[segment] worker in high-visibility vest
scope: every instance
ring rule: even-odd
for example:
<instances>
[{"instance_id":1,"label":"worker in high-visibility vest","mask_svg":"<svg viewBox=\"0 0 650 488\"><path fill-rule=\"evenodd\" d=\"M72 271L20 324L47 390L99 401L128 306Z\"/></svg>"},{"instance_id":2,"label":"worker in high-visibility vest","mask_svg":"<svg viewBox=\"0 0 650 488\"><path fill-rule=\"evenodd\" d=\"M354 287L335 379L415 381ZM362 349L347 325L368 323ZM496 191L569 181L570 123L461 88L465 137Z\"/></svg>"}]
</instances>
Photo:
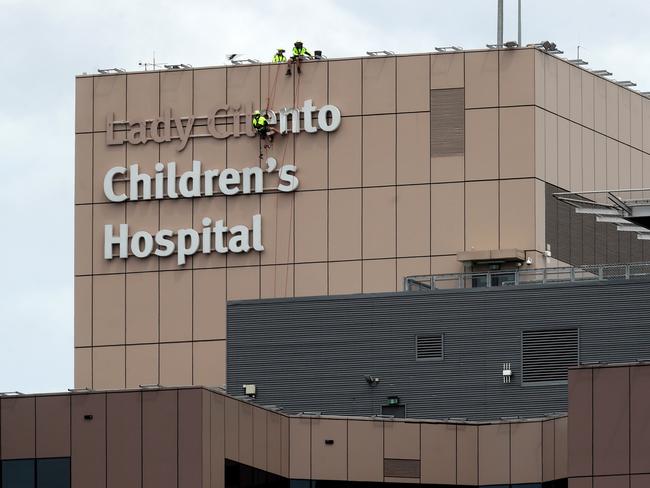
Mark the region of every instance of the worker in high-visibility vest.
<instances>
[{"instance_id":1,"label":"worker in high-visibility vest","mask_svg":"<svg viewBox=\"0 0 650 488\"><path fill-rule=\"evenodd\" d=\"M267 119L259 110L255 110L253 114L252 121L252 127L256 130L262 141L266 141L264 147L268 148L273 141L273 137L276 131L273 127L269 127L269 123Z\"/></svg>"},{"instance_id":2,"label":"worker in high-visibility vest","mask_svg":"<svg viewBox=\"0 0 650 488\"><path fill-rule=\"evenodd\" d=\"M287 59L284 54L285 50L286 49L280 48L278 48L276 53L273 57L272 63L283 63L287 61Z\"/></svg>"},{"instance_id":3,"label":"worker in high-visibility vest","mask_svg":"<svg viewBox=\"0 0 650 488\"><path fill-rule=\"evenodd\" d=\"M296 41L293 48L291 57L288 62L288 66L287 70L286 75L291 75L291 65L294 64L296 65L298 73L301 73L301 69L300 66L303 59L311 58L312 56L310 52L306 49L301 41Z\"/></svg>"}]
</instances>

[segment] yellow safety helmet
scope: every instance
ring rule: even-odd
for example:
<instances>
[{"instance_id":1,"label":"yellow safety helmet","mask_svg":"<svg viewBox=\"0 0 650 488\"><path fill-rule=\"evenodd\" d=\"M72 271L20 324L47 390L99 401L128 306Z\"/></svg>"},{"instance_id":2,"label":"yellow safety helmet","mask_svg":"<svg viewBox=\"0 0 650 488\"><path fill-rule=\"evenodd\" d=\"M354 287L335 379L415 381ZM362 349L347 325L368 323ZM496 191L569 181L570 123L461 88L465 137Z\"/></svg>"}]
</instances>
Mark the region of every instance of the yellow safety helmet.
<instances>
[{"instance_id":1,"label":"yellow safety helmet","mask_svg":"<svg viewBox=\"0 0 650 488\"><path fill-rule=\"evenodd\" d=\"M254 113L254 115L261 115L260 111L259 110L255 110Z\"/></svg>"}]
</instances>

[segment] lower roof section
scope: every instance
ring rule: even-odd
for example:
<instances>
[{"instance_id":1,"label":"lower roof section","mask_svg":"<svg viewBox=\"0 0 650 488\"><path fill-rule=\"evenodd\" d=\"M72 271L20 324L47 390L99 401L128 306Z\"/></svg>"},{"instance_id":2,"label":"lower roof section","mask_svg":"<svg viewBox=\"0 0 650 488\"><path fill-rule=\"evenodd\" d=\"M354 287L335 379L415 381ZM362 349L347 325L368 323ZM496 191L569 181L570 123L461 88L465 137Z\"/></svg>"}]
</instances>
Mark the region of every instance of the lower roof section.
<instances>
[{"instance_id":1,"label":"lower roof section","mask_svg":"<svg viewBox=\"0 0 650 488\"><path fill-rule=\"evenodd\" d=\"M400 483L464 486L538 483L567 478L567 417L487 423L453 421L445 422L309 415L291 416L209 389L189 387L0 397L0 456L3 462L20 459L70 458L71 487L146 488L224 487L226 482L228 461L291 481L291 486L304 486L305 480L322 480L317 486L339 486L333 482Z\"/></svg>"}]
</instances>

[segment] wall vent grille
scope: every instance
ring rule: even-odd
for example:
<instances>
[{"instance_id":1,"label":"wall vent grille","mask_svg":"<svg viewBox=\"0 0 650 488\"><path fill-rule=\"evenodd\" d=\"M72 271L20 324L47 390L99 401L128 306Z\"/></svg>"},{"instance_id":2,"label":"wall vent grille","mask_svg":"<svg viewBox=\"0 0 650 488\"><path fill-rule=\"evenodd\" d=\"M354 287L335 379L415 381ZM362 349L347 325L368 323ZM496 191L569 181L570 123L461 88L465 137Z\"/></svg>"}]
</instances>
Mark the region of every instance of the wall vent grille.
<instances>
[{"instance_id":1,"label":"wall vent grille","mask_svg":"<svg viewBox=\"0 0 650 488\"><path fill-rule=\"evenodd\" d=\"M578 329L556 329L552 330L522 331L522 384L533 384L566 383L568 375L568 367L579 365L579 336Z\"/></svg>"},{"instance_id":2,"label":"wall vent grille","mask_svg":"<svg viewBox=\"0 0 650 488\"><path fill-rule=\"evenodd\" d=\"M416 360L443 360L443 335L427 335L425 336L416 336Z\"/></svg>"}]
</instances>

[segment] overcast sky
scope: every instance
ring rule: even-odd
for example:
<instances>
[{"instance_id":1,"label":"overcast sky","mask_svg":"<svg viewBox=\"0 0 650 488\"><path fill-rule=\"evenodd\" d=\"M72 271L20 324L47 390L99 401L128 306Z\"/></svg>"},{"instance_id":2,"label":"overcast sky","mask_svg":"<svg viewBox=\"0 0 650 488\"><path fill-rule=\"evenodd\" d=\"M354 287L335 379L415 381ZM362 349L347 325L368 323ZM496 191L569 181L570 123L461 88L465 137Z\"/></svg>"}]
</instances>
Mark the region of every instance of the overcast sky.
<instances>
[{"instance_id":1,"label":"overcast sky","mask_svg":"<svg viewBox=\"0 0 650 488\"><path fill-rule=\"evenodd\" d=\"M119 67L131 70L138 69L138 62L150 61L155 50L157 60L170 63L188 63L194 66L223 64L225 55L234 52L269 61L276 47L290 47L295 38L303 40L307 48L322 49L327 57L360 55L369 50L389 49L398 53L432 51L435 46L459 45L465 48L479 48L496 41L496 0L305 1L109 0L0 0L0 43L3 47L0 70L0 247L3 275L0 291L0 391L34 392L64 390L73 384L73 287L74 75L95 72L97 68ZM523 43L552 40L573 59L578 45L591 68L608 68L617 79L637 81L641 90L650 90L650 28L650 1L556 0L537 1L523 0ZM516 0L505 0L506 19L505 40L516 39Z\"/></svg>"}]
</instances>

